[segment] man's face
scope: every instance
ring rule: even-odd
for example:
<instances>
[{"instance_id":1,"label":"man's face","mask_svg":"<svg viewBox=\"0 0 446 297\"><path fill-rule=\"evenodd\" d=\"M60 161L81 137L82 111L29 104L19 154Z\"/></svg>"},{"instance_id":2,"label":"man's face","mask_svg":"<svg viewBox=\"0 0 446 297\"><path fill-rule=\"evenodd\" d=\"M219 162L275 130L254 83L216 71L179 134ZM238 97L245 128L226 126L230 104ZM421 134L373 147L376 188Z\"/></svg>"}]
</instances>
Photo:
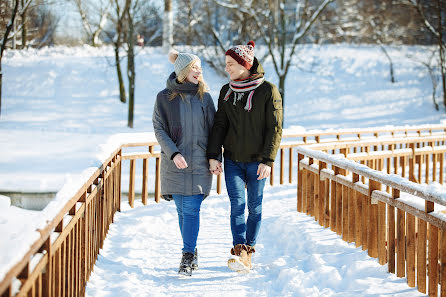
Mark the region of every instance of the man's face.
<instances>
[{"instance_id":1,"label":"man's face","mask_svg":"<svg viewBox=\"0 0 446 297\"><path fill-rule=\"evenodd\" d=\"M250 72L245 67L241 65L234 59L230 56L226 54L226 65L225 70L229 75L231 80L236 80L240 79Z\"/></svg>"}]
</instances>

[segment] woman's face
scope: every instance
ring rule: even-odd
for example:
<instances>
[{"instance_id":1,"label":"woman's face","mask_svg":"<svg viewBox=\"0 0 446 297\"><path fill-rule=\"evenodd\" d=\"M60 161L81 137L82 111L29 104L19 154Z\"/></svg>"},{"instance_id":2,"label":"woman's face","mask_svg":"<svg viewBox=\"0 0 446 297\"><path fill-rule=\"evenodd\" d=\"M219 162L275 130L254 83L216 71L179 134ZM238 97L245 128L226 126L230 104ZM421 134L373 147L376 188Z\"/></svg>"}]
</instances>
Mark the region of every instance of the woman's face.
<instances>
[{"instance_id":1,"label":"woman's face","mask_svg":"<svg viewBox=\"0 0 446 297\"><path fill-rule=\"evenodd\" d=\"M200 77L202 73L201 63L199 61L195 61L191 67L191 69L186 77L186 80L194 84L198 84L199 82Z\"/></svg>"},{"instance_id":2,"label":"woman's face","mask_svg":"<svg viewBox=\"0 0 446 297\"><path fill-rule=\"evenodd\" d=\"M240 64L234 59L230 56L226 54L226 65L225 70L229 75L231 80L245 79L248 75L249 77L249 70L248 70Z\"/></svg>"}]
</instances>

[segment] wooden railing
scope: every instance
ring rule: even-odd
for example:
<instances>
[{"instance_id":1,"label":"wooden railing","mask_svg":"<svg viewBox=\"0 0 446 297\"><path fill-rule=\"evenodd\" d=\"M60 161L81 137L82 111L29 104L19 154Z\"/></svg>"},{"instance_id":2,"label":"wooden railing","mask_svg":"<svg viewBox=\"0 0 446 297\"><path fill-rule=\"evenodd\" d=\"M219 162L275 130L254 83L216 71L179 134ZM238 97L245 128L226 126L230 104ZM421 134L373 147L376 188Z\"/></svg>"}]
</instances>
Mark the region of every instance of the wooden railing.
<instances>
[{"instance_id":1,"label":"wooden railing","mask_svg":"<svg viewBox=\"0 0 446 297\"><path fill-rule=\"evenodd\" d=\"M436 192L434 188L414 183L401 176L392 175L361 165L354 161L320 151L320 145L298 146L298 181L297 210L315 217L319 224L330 228L348 242L355 242L356 246L368 251L369 256L378 258L379 263L383 265L387 263L389 272L394 273L399 277L406 277L409 287L418 286L418 290L431 296L437 296L440 287L442 296L446 296L446 216L438 209L446 207L446 193ZM376 152L394 160L401 158L408 158L409 169L413 176L417 157L424 155L427 150L415 150L413 140L411 140L411 148L406 155L391 157L388 152ZM330 149L341 144L333 144L325 148ZM346 150L346 146L342 145L340 150ZM363 160L371 156L370 152Z\"/></svg>"},{"instance_id":2,"label":"wooden railing","mask_svg":"<svg viewBox=\"0 0 446 297\"><path fill-rule=\"evenodd\" d=\"M11 268L0 282L0 297L25 296L84 296L86 285L110 225L113 221L114 213L120 210L121 200L121 179L123 160L129 160L130 164L128 201L133 208L135 197L135 161L142 159L142 202L146 205L148 197L148 182L154 183L155 201L160 200L160 160L159 147L156 142L127 143L114 151L110 156L66 204L62 210L40 231L40 238L34 242L22 259ZM351 141L377 141L384 135L393 138L408 138L414 136L426 137L445 134L446 126L427 126L410 128L347 130L315 133L311 132L296 135L284 136L276 166L279 166L280 184L284 183L285 159L285 151L289 151L288 162L289 183L293 182L292 170L294 161L293 157L298 147L313 143L321 145L329 142L335 145L345 143L344 150ZM443 221L429 213L419 217L433 226L443 231ZM315 172L304 168L304 162L299 162L299 191L302 191L302 182L303 170L308 170L311 175ZM149 181L149 162L154 159L154 179ZM395 200L398 188L392 185L394 208L401 204L400 200ZM386 193L375 191L372 198L381 199L389 199ZM423 213L410 205L404 211L411 215ZM125 152L126 148L144 147L144 152ZM338 174L332 177L337 192L340 183ZM217 180L217 192L221 193L221 175ZM361 177L370 178L365 174L356 173L355 180ZM324 224L330 221L325 213L318 218L324 218ZM356 191L356 195L365 195L366 190ZM309 195L305 201L311 201L317 197ZM269 183L274 184L274 169ZM334 164L338 173L342 172L342 168ZM374 246L374 240L370 239L372 243L367 246ZM384 181L378 180L382 185L387 185ZM306 152L298 151L302 157ZM310 150L315 153L324 154L315 150ZM321 169L322 174L329 174ZM372 182L374 189L378 186ZM331 177L326 175L325 181ZM308 167L314 169L314 164ZM429 203L429 210L433 207ZM329 189L329 186L320 189ZM444 254L441 259L446 259Z\"/></svg>"}]
</instances>

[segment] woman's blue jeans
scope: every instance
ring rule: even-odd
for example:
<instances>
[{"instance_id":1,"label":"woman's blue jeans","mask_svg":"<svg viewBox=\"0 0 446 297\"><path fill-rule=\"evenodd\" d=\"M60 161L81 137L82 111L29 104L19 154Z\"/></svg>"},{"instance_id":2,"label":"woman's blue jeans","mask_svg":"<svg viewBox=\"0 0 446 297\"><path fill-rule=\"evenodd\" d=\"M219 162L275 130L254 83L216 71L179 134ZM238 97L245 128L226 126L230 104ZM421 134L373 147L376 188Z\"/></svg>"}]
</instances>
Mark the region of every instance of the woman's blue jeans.
<instances>
[{"instance_id":1,"label":"woman's blue jeans","mask_svg":"<svg viewBox=\"0 0 446 297\"><path fill-rule=\"evenodd\" d=\"M257 236L260 230L262 210L263 191L266 179L258 180L257 170L260 162L235 162L225 157L224 164L225 178L226 186L230 201L231 207L231 211L230 220L234 246L238 244L246 244L251 246L255 246ZM245 223L245 209L246 205L245 190L245 183L246 185L248 204L248 217Z\"/></svg>"},{"instance_id":2,"label":"woman's blue jeans","mask_svg":"<svg viewBox=\"0 0 446 297\"><path fill-rule=\"evenodd\" d=\"M180 231L182 236L183 242L183 252L187 252L194 253L197 241L199 231L200 217L200 208L204 197L203 193L198 195L187 196L179 195L172 195L175 202L178 215Z\"/></svg>"}]
</instances>

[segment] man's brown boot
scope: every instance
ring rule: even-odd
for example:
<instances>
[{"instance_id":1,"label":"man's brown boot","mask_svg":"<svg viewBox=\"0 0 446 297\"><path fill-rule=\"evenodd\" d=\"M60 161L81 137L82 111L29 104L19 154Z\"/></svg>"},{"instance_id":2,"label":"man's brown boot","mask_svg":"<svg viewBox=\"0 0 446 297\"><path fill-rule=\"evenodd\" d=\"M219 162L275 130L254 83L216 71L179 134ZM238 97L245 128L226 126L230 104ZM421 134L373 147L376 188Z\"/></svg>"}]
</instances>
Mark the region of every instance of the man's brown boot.
<instances>
[{"instance_id":1,"label":"man's brown boot","mask_svg":"<svg viewBox=\"0 0 446 297\"><path fill-rule=\"evenodd\" d=\"M255 254L255 247L253 246L246 245L247 249L247 256L250 270L251 268L252 270L252 256L254 252Z\"/></svg>"},{"instance_id":2,"label":"man's brown boot","mask_svg":"<svg viewBox=\"0 0 446 297\"><path fill-rule=\"evenodd\" d=\"M242 244L238 244L231 249L231 253L233 256L228 261L228 266L231 270L239 272L245 273L249 272L250 268L250 258L248 255L248 248L246 245Z\"/></svg>"}]
</instances>

